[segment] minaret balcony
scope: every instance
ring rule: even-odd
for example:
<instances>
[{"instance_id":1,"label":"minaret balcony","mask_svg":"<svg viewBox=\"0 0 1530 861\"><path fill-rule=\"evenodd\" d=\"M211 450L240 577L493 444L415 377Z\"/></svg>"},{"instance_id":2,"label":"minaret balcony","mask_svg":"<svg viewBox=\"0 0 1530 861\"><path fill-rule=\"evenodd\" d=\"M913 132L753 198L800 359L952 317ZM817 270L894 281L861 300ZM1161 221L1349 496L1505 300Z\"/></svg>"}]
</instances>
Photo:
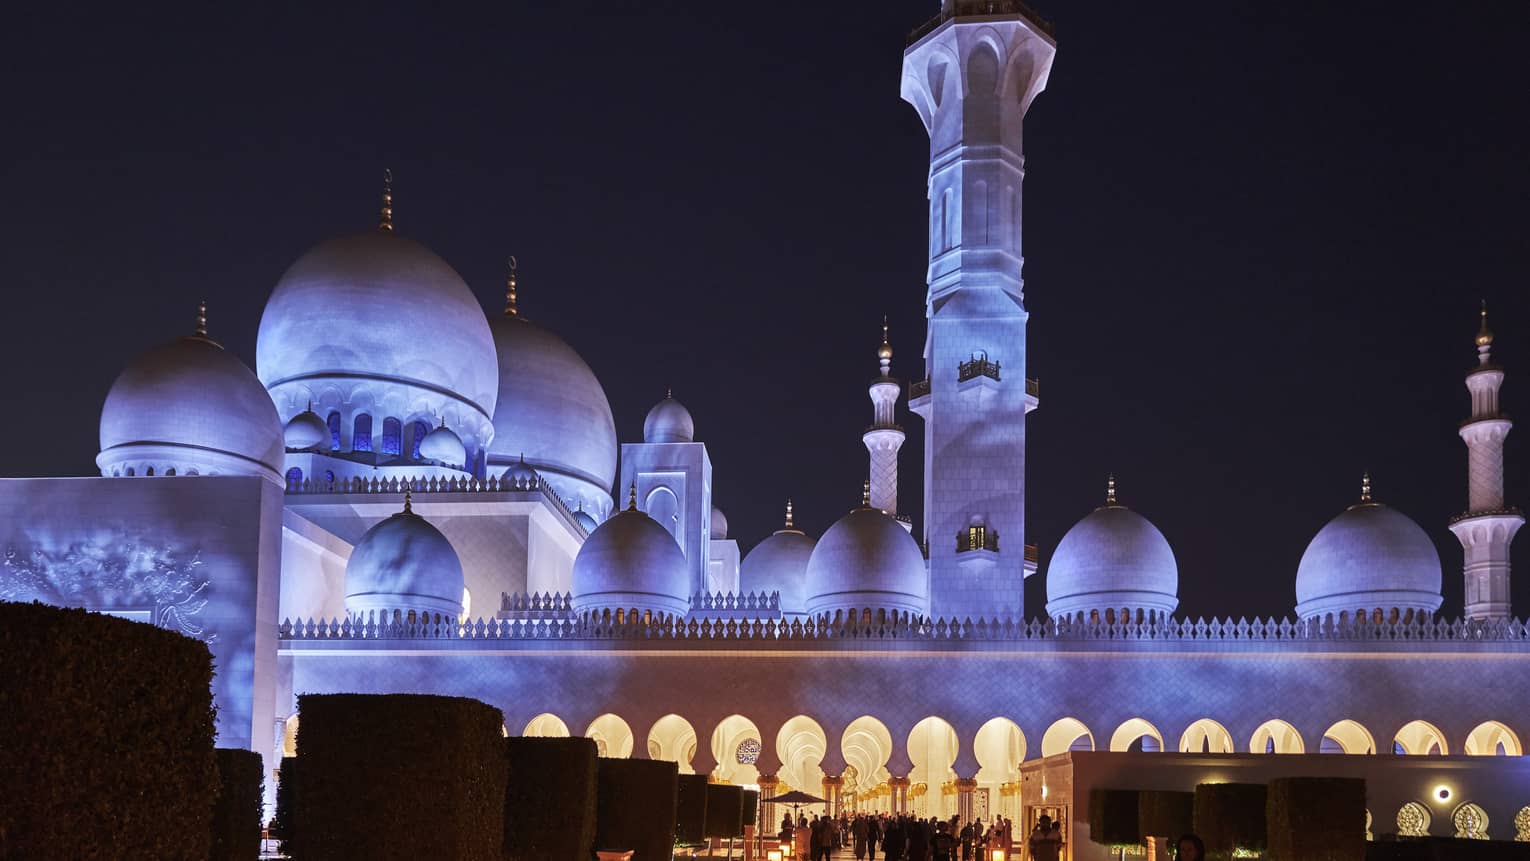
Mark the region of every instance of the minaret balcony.
<instances>
[{"instance_id":1,"label":"minaret balcony","mask_svg":"<svg viewBox=\"0 0 1530 861\"><path fill-rule=\"evenodd\" d=\"M940 13L913 30L909 35L907 45L913 45L938 28L947 21L957 17L1019 15L1035 28L1050 37L1055 38L1054 28L1050 21L1042 17L1027 4L1018 0L946 0Z\"/></svg>"}]
</instances>

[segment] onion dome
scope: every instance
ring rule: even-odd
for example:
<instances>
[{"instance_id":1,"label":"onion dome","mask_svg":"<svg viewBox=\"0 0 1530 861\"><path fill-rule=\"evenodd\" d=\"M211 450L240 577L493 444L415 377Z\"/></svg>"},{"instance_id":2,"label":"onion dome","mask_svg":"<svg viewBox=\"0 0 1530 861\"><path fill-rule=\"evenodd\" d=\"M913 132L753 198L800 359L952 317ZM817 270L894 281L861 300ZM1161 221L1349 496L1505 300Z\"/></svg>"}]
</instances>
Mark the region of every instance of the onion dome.
<instances>
[{"instance_id":1,"label":"onion dome","mask_svg":"<svg viewBox=\"0 0 1530 861\"><path fill-rule=\"evenodd\" d=\"M666 398L653 407L645 418L644 427L644 443L693 443L695 434L694 423L690 412L667 392Z\"/></svg>"},{"instance_id":2,"label":"onion dome","mask_svg":"<svg viewBox=\"0 0 1530 861\"><path fill-rule=\"evenodd\" d=\"M1083 518L1066 533L1055 550L1046 574L1047 614L1053 618L1088 618L1096 611L1101 619L1125 611L1127 620L1140 613L1148 618L1167 617L1177 608L1178 571L1175 556L1165 537L1149 520L1117 502L1114 477L1108 479L1106 503Z\"/></svg>"},{"instance_id":3,"label":"onion dome","mask_svg":"<svg viewBox=\"0 0 1530 861\"><path fill-rule=\"evenodd\" d=\"M347 428L363 413L372 413L385 403L410 404L410 414L393 416L405 421L422 414L448 417L471 450L488 444L498 392L498 370L493 339L479 302L455 270L424 245L396 234L387 218L377 230L326 240L307 251L283 273L264 309L257 340L257 373L286 418L299 413L308 399L339 411Z\"/></svg>"},{"instance_id":4,"label":"onion dome","mask_svg":"<svg viewBox=\"0 0 1530 861\"><path fill-rule=\"evenodd\" d=\"M808 574L808 564L816 542L793 526L791 502L788 500L785 527L775 532L755 546L743 559L739 573L739 591L746 594L779 592L782 614L797 615L806 613Z\"/></svg>"},{"instance_id":5,"label":"onion dome","mask_svg":"<svg viewBox=\"0 0 1530 861\"><path fill-rule=\"evenodd\" d=\"M144 352L122 371L107 394L100 418L100 452L95 460L103 476L215 474L260 475L280 484L284 453L283 430L276 409L255 375L238 359L206 336L205 305L199 311L196 333Z\"/></svg>"},{"instance_id":6,"label":"onion dome","mask_svg":"<svg viewBox=\"0 0 1530 861\"><path fill-rule=\"evenodd\" d=\"M597 521L581 505L574 513L574 520L582 526L587 534L594 531L598 525Z\"/></svg>"},{"instance_id":7,"label":"onion dome","mask_svg":"<svg viewBox=\"0 0 1530 861\"><path fill-rule=\"evenodd\" d=\"M929 612L928 570L918 544L896 520L879 510L864 505L841 518L824 533L811 552L806 571L807 587L806 612L812 615L832 614L840 610L883 609L923 616Z\"/></svg>"},{"instance_id":8,"label":"onion dome","mask_svg":"<svg viewBox=\"0 0 1530 861\"><path fill-rule=\"evenodd\" d=\"M287 450L300 452L329 447L332 437L325 420L313 411L311 403L308 408L288 421L282 432Z\"/></svg>"},{"instance_id":9,"label":"onion dome","mask_svg":"<svg viewBox=\"0 0 1530 861\"><path fill-rule=\"evenodd\" d=\"M464 465L467 458L465 446L458 434L444 424L430 431L421 442L419 450L422 458L448 465Z\"/></svg>"},{"instance_id":10,"label":"onion dome","mask_svg":"<svg viewBox=\"0 0 1530 861\"><path fill-rule=\"evenodd\" d=\"M1363 479L1361 501L1330 520L1310 542L1299 564L1296 581L1297 615L1304 619L1344 613L1371 613L1378 609L1389 615L1393 609L1434 614L1441 605L1442 566L1436 547L1422 528L1403 513L1371 499L1369 475Z\"/></svg>"},{"instance_id":11,"label":"onion dome","mask_svg":"<svg viewBox=\"0 0 1530 861\"><path fill-rule=\"evenodd\" d=\"M656 521L636 508L634 486L627 509L609 518L592 532L575 557L572 574L572 605L576 612L625 609L651 612L660 616L680 616L689 612L690 576L685 558L674 538Z\"/></svg>"},{"instance_id":12,"label":"onion dome","mask_svg":"<svg viewBox=\"0 0 1530 861\"><path fill-rule=\"evenodd\" d=\"M489 320L498 363L498 396L493 418L494 436L487 453L490 466L508 465L523 457L566 499L587 505L601 515L611 508L610 488L616 475L618 444L611 408L599 380L578 353L556 333L523 317L516 308L516 283L512 257L505 313Z\"/></svg>"},{"instance_id":13,"label":"onion dome","mask_svg":"<svg viewBox=\"0 0 1530 861\"><path fill-rule=\"evenodd\" d=\"M710 512L710 538L713 540L726 540L728 536L728 522L724 514L717 506L713 505Z\"/></svg>"},{"instance_id":14,"label":"onion dome","mask_svg":"<svg viewBox=\"0 0 1530 861\"><path fill-rule=\"evenodd\" d=\"M503 474L503 480L508 482L517 487L536 487L538 483L538 471L527 463L523 454L517 461L513 462ZM582 512L582 501L579 508Z\"/></svg>"},{"instance_id":15,"label":"onion dome","mask_svg":"<svg viewBox=\"0 0 1530 861\"><path fill-rule=\"evenodd\" d=\"M372 611L438 613L454 616L461 615L464 590L464 576L459 557L445 536L422 517L412 512L411 495L406 492L404 509L371 527L355 545L345 569L346 611L353 616Z\"/></svg>"}]
</instances>

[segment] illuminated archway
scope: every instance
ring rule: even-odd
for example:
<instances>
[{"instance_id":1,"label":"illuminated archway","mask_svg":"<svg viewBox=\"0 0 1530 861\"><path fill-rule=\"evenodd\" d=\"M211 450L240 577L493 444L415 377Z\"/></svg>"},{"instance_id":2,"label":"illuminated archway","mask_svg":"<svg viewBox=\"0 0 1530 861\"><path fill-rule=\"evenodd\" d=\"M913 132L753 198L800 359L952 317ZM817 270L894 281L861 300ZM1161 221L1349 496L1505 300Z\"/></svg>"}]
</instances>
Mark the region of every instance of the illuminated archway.
<instances>
[{"instance_id":1,"label":"illuminated archway","mask_svg":"<svg viewBox=\"0 0 1530 861\"><path fill-rule=\"evenodd\" d=\"M281 757L295 757L297 753L297 738L299 726L299 714L293 714L285 720L284 727Z\"/></svg>"},{"instance_id":2,"label":"illuminated archway","mask_svg":"<svg viewBox=\"0 0 1530 861\"><path fill-rule=\"evenodd\" d=\"M1474 728L1465 741L1464 750L1466 754L1482 756L1502 755L1517 756L1523 755L1523 749L1517 735L1506 725L1497 721L1487 721Z\"/></svg>"},{"instance_id":3,"label":"illuminated archway","mask_svg":"<svg viewBox=\"0 0 1530 861\"><path fill-rule=\"evenodd\" d=\"M1394 737L1394 744L1399 751L1406 755L1448 755L1449 751L1445 735L1434 725L1422 720L1414 720L1400 728Z\"/></svg>"},{"instance_id":4,"label":"illuminated archway","mask_svg":"<svg viewBox=\"0 0 1530 861\"><path fill-rule=\"evenodd\" d=\"M1019 818L1019 795L1015 793L1007 795L1003 791L1006 784L1018 786L1020 779L1019 764L1024 761L1026 754L1026 741L1020 727L1009 718L995 717L983 724L974 737L973 750L980 767L976 775L979 793L987 793L989 818L999 815L1011 815Z\"/></svg>"},{"instance_id":5,"label":"illuminated archway","mask_svg":"<svg viewBox=\"0 0 1530 861\"><path fill-rule=\"evenodd\" d=\"M758 780L757 760L762 748L761 735L756 725L748 718L735 714L720 722L711 735L710 746L716 766L713 773L718 781L738 785L755 785Z\"/></svg>"},{"instance_id":6,"label":"illuminated archway","mask_svg":"<svg viewBox=\"0 0 1530 861\"><path fill-rule=\"evenodd\" d=\"M1222 754L1235 752L1234 743L1230 734L1222 724L1209 718L1203 718L1192 723L1181 736L1179 747L1180 752Z\"/></svg>"},{"instance_id":7,"label":"illuminated archway","mask_svg":"<svg viewBox=\"0 0 1530 861\"><path fill-rule=\"evenodd\" d=\"M1043 758L1072 750L1086 750L1091 751L1095 749L1094 739L1089 729L1078 718L1066 717L1053 723L1044 733L1041 745Z\"/></svg>"},{"instance_id":8,"label":"illuminated archway","mask_svg":"<svg viewBox=\"0 0 1530 861\"><path fill-rule=\"evenodd\" d=\"M1109 744L1109 751L1123 752L1135 749L1145 752L1159 752L1163 750L1163 742L1161 734L1153 724L1142 718L1132 718L1121 724L1112 735Z\"/></svg>"},{"instance_id":9,"label":"illuminated archway","mask_svg":"<svg viewBox=\"0 0 1530 861\"><path fill-rule=\"evenodd\" d=\"M880 720L870 716L862 716L851 722L842 734L841 753L847 765L847 776L842 792L854 796L858 810L867 810L873 807L870 803L878 787L891 776L885 767L894 749L890 732Z\"/></svg>"},{"instance_id":10,"label":"illuminated archway","mask_svg":"<svg viewBox=\"0 0 1530 861\"><path fill-rule=\"evenodd\" d=\"M669 714L657 720L647 735L647 753L649 759L677 762L679 774L693 774L694 770L690 763L697 749L697 735L689 722L677 714Z\"/></svg>"},{"instance_id":11,"label":"illuminated archway","mask_svg":"<svg viewBox=\"0 0 1530 861\"><path fill-rule=\"evenodd\" d=\"M1271 719L1260 725L1255 731L1250 741L1249 752L1256 753L1300 754L1306 752L1303 739L1295 727L1288 722L1278 719Z\"/></svg>"},{"instance_id":12,"label":"illuminated archway","mask_svg":"<svg viewBox=\"0 0 1530 861\"><path fill-rule=\"evenodd\" d=\"M797 715L786 721L777 734L776 748L781 767L778 776L785 785L778 789L783 794L791 789L798 789L821 797L823 792L821 763L827 748L827 738L821 726L811 718L804 715Z\"/></svg>"},{"instance_id":13,"label":"illuminated archway","mask_svg":"<svg viewBox=\"0 0 1530 861\"><path fill-rule=\"evenodd\" d=\"M1345 719L1334 724L1325 731L1319 753L1370 754L1375 752L1375 744L1373 736L1364 726L1353 720Z\"/></svg>"},{"instance_id":14,"label":"illuminated archway","mask_svg":"<svg viewBox=\"0 0 1530 861\"><path fill-rule=\"evenodd\" d=\"M951 802L947 803L948 796L939 790L958 776L952 768L959 752L959 741L953 727L940 717L930 716L919 721L910 733L907 742L907 748L912 767L909 777L913 784L925 784L928 788L924 795L911 799L914 815L927 817L948 815L945 807L951 807L954 813L954 796L950 796Z\"/></svg>"},{"instance_id":15,"label":"illuminated archway","mask_svg":"<svg viewBox=\"0 0 1530 861\"><path fill-rule=\"evenodd\" d=\"M570 737L571 733L565 722L556 715L549 713L544 713L538 715L530 720L525 727L521 735L525 737L556 738L565 738Z\"/></svg>"},{"instance_id":16,"label":"illuminated archway","mask_svg":"<svg viewBox=\"0 0 1530 861\"><path fill-rule=\"evenodd\" d=\"M595 741L598 754L603 757L614 758L627 758L631 756L634 744L634 737L628 724L617 715L608 713L595 718L586 730L585 736Z\"/></svg>"}]
</instances>

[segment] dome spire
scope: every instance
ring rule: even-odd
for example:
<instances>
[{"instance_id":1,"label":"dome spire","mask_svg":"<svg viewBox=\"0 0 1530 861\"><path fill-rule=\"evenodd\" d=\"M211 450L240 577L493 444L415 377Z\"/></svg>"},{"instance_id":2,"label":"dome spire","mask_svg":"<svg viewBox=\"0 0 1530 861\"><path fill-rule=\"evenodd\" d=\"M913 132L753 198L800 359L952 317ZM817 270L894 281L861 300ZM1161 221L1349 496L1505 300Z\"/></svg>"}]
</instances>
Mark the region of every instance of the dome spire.
<instances>
[{"instance_id":1,"label":"dome spire","mask_svg":"<svg viewBox=\"0 0 1530 861\"><path fill-rule=\"evenodd\" d=\"M1105 503L1105 507L1120 507L1117 500L1116 481L1113 472L1108 474Z\"/></svg>"},{"instance_id":2,"label":"dome spire","mask_svg":"<svg viewBox=\"0 0 1530 861\"><path fill-rule=\"evenodd\" d=\"M512 254L508 260L505 317L518 317L517 298L517 281L516 272L518 265L516 257Z\"/></svg>"},{"instance_id":3,"label":"dome spire","mask_svg":"<svg viewBox=\"0 0 1530 861\"><path fill-rule=\"evenodd\" d=\"M638 510L636 503L636 485L634 479L629 486L629 502L626 510L634 512Z\"/></svg>"},{"instance_id":4,"label":"dome spire","mask_svg":"<svg viewBox=\"0 0 1530 861\"><path fill-rule=\"evenodd\" d=\"M1486 302L1484 298L1481 305L1480 316L1480 328L1475 340L1479 355L1479 364L1485 366L1491 364L1490 351L1495 336L1488 326Z\"/></svg>"},{"instance_id":5,"label":"dome spire","mask_svg":"<svg viewBox=\"0 0 1530 861\"><path fill-rule=\"evenodd\" d=\"M785 518L785 529L794 529L793 506L791 498L788 498L786 503Z\"/></svg>"},{"instance_id":6,"label":"dome spire","mask_svg":"<svg viewBox=\"0 0 1530 861\"><path fill-rule=\"evenodd\" d=\"M871 509L871 493L870 480L868 479L863 482L863 495L861 508L865 509Z\"/></svg>"},{"instance_id":7,"label":"dome spire","mask_svg":"<svg viewBox=\"0 0 1530 861\"><path fill-rule=\"evenodd\" d=\"M405 484L404 504L402 514L412 514L412 482Z\"/></svg>"},{"instance_id":8,"label":"dome spire","mask_svg":"<svg viewBox=\"0 0 1530 861\"><path fill-rule=\"evenodd\" d=\"M206 301L199 302L194 333L196 336L204 339L208 337L206 311Z\"/></svg>"},{"instance_id":9,"label":"dome spire","mask_svg":"<svg viewBox=\"0 0 1530 861\"><path fill-rule=\"evenodd\" d=\"M1371 477L1368 470L1363 472L1362 478L1360 502L1362 505L1369 504L1373 504L1371 484Z\"/></svg>"},{"instance_id":10,"label":"dome spire","mask_svg":"<svg viewBox=\"0 0 1530 861\"><path fill-rule=\"evenodd\" d=\"M392 186L393 176L390 169L384 169L384 182L379 213L379 221L378 230L382 232L393 232L392 213Z\"/></svg>"},{"instance_id":11,"label":"dome spire","mask_svg":"<svg viewBox=\"0 0 1530 861\"><path fill-rule=\"evenodd\" d=\"M882 342L878 350L878 356L882 378L890 377L890 363L893 353L889 340L889 330L887 318L884 314L882 325Z\"/></svg>"}]
</instances>

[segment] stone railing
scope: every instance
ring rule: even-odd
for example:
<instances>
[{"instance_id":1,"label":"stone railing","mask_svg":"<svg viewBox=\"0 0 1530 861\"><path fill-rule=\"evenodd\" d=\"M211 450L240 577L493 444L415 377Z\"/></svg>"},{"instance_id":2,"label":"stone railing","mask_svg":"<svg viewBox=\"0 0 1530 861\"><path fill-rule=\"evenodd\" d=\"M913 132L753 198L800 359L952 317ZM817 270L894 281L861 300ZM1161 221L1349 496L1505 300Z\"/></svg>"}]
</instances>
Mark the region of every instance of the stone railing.
<instances>
[{"instance_id":1,"label":"stone railing","mask_svg":"<svg viewBox=\"0 0 1530 861\"><path fill-rule=\"evenodd\" d=\"M501 614L551 615L560 614L566 615L572 611L572 599L569 593L556 594L550 593L502 593L500 609Z\"/></svg>"},{"instance_id":2,"label":"stone railing","mask_svg":"<svg viewBox=\"0 0 1530 861\"><path fill-rule=\"evenodd\" d=\"M930 394L931 386L930 380L926 378L927 379L911 381L908 386L908 400L914 400Z\"/></svg>"},{"instance_id":3,"label":"stone railing","mask_svg":"<svg viewBox=\"0 0 1530 861\"><path fill-rule=\"evenodd\" d=\"M300 483L288 482L287 495L370 494L402 494L407 490L416 495L436 493L502 493L507 492L540 493L556 508L563 513L581 535L587 537L587 532L578 523L573 512L550 484L539 475L522 479L493 477L485 479L465 476L448 478L428 477L406 477L342 478L332 481L305 479Z\"/></svg>"},{"instance_id":4,"label":"stone railing","mask_svg":"<svg viewBox=\"0 0 1530 861\"><path fill-rule=\"evenodd\" d=\"M1400 623L1295 621L1286 619L1171 620L1140 623L1072 623L1043 620L934 620L882 612L811 619L665 618L588 612L564 619L481 619L463 622L447 616L397 612L352 619L282 621L278 637L285 641L351 640L644 640L823 641L835 640L986 641L1019 643L1120 642L1211 644L1359 642L1394 643L1523 643L1530 648L1530 627L1523 619L1491 623L1459 620Z\"/></svg>"},{"instance_id":5,"label":"stone railing","mask_svg":"<svg viewBox=\"0 0 1530 861\"><path fill-rule=\"evenodd\" d=\"M780 605L779 592L737 593L719 593L710 594L704 593L694 595L690 600L691 614L732 614L743 612L757 611L772 614L779 614Z\"/></svg>"},{"instance_id":6,"label":"stone railing","mask_svg":"<svg viewBox=\"0 0 1530 861\"><path fill-rule=\"evenodd\" d=\"M988 377L996 381L1001 379L1001 372L1000 362L996 360L990 360L986 355L974 356L968 361L959 363L958 370L958 382L964 382L981 376Z\"/></svg>"},{"instance_id":7,"label":"stone railing","mask_svg":"<svg viewBox=\"0 0 1530 861\"><path fill-rule=\"evenodd\" d=\"M1048 36L1056 38L1053 25L1020 0L947 0L941 13L911 31L906 44L913 45L946 21L956 17L971 16L1020 15Z\"/></svg>"}]
</instances>

